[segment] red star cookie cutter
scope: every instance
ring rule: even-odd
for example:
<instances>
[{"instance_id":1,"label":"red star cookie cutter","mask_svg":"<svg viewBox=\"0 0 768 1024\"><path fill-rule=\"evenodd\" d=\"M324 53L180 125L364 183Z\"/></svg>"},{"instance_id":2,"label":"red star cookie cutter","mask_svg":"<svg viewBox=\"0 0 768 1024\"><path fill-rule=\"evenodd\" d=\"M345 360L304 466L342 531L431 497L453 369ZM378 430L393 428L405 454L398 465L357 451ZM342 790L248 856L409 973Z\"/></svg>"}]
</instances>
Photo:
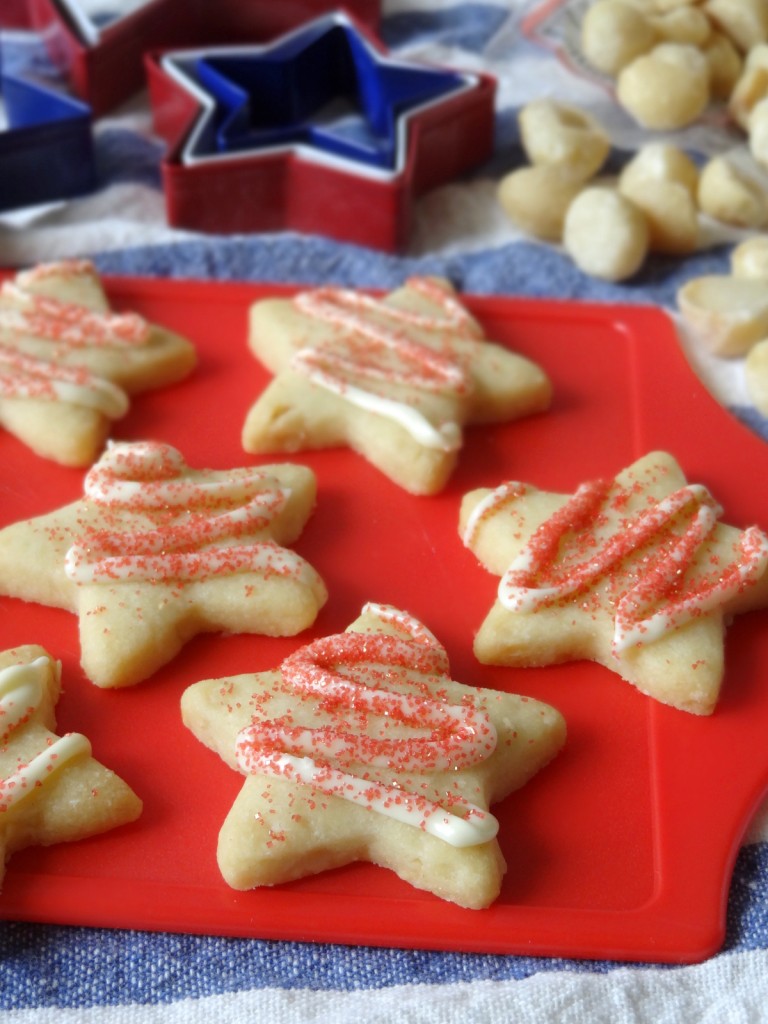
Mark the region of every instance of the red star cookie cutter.
<instances>
[{"instance_id":1,"label":"red star cookie cutter","mask_svg":"<svg viewBox=\"0 0 768 1024\"><path fill-rule=\"evenodd\" d=\"M70 79L73 90L91 106L95 116L100 116L145 87L143 57L148 50L267 40L335 6L327 0L193 0L107 0L99 7L115 16L98 21L90 16L85 0L26 0L25 18L45 39L52 60ZM377 26L380 14L380 0L346 0L346 7L365 24ZM3 5L13 5L15 19L21 18L21 0L0 0Z\"/></svg>"},{"instance_id":2,"label":"red star cookie cutter","mask_svg":"<svg viewBox=\"0 0 768 1024\"><path fill-rule=\"evenodd\" d=\"M155 129L170 145L162 165L168 220L175 227L214 233L238 233L294 229L393 252L403 247L409 236L415 197L471 169L489 157L493 149L495 80L485 75L467 74L394 59L368 30L348 13L339 11L311 21L264 45L148 53L146 63ZM355 66L346 76L339 73L339 57L323 50L332 40L338 51L340 34ZM331 108L357 120L357 136L341 138L347 129L328 124ZM281 104L280 89L289 91L289 102Z\"/></svg>"}]
</instances>

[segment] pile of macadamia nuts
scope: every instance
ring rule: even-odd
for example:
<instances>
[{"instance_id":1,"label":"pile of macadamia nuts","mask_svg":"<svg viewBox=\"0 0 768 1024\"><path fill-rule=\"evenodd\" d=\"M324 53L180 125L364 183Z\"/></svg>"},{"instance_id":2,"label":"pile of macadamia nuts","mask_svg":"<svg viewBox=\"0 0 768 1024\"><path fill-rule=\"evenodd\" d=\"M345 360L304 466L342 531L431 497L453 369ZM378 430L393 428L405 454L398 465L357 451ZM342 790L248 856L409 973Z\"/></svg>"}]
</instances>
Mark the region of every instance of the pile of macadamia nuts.
<instances>
[{"instance_id":1,"label":"pile of macadamia nuts","mask_svg":"<svg viewBox=\"0 0 768 1024\"><path fill-rule=\"evenodd\" d=\"M744 70L744 57L755 47L768 41L768 5L765 0L597 0L588 7L581 25L581 49L587 63L601 73L615 79L618 102L641 125L652 130L672 130L684 127L696 121L713 101L728 102Z\"/></svg>"},{"instance_id":2,"label":"pile of macadamia nuts","mask_svg":"<svg viewBox=\"0 0 768 1024\"><path fill-rule=\"evenodd\" d=\"M612 142L603 127L588 113L548 97L529 102L519 113L520 141L528 163L508 173L499 184L498 201L510 220L526 233L547 242L559 243L582 272L611 281L625 280L637 272L650 252L685 256L702 244L702 224L710 221L755 233L733 249L729 273L696 277L677 290L677 306L682 319L713 356L744 358L744 380L750 399L759 411L768 416L768 0L593 0L580 24L583 59L597 72L614 80L617 104L650 136L616 175L603 175ZM668 136L698 121L715 104L743 141L697 163Z\"/></svg>"},{"instance_id":3,"label":"pile of macadamia nuts","mask_svg":"<svg viewBox=\"0 0 768 1024\"><path fill-rule=\"evenodd\" d=\"M710 158L701 169L680 147L661 139L641 146L615 178L599 177L611 149L611 139L596 119L584 111L548 98L531 101L521 109L518 119L521 143L528 163L504 176L498 186L498 201L509 219L525 233L545 241L560 244L582 272L611 281L627 280L641 268L649 252L685 256L700 244L700 212L722 224L739 229L768 229L768 175L746 151L741 159L731 153ZM765 66L768 101L768 59Z\"/></svg>"},{"instance_id":4,"label":"pile of macadamia nuts","mask_svg":"<svg viewBox=\"0 0 768 1024\"><path fill-rule=\"evenodd\" d=\"M589 114L548 97L530 102L519 113L520 137L529 165L514 170L500 181L498 196L503 210L522 231L546 241L560 243L579 268L590 275L620 282L638 272L649 252L685 255L700 243L700 213L734 229L768 230L768 0L596 0L587 9L580 28L583 57L594 69L615 79L617 102L630 116L656 136L683 128L700 118L711 103L719 103L732 122L746 134L746 147L710 157L701 168L679 147L664 141L653 141L641 147L614 182L598 177L612 145L604 129Z\"/></svg>"},{"instance_id":5,"label":"pile of macadamia nuts","mask_svg":"<svg viewBox=\"0 0 768 1024\"><path fill-rule=\"evenodd\" d=\"M586 11L581 27L581 45L584 58L596 70L615 79L618 104L642 127L660 132L681 129L697 121L712 103L722 103L733 123L745 132L750 152L757 165L768 170L768 0L596 0ZM768 205L748 167L735 165L727 156L717 156L704 168L699 195L700 208L716 219L739 227L762 228L768 225Z\"/></svg>"}]
</instances>

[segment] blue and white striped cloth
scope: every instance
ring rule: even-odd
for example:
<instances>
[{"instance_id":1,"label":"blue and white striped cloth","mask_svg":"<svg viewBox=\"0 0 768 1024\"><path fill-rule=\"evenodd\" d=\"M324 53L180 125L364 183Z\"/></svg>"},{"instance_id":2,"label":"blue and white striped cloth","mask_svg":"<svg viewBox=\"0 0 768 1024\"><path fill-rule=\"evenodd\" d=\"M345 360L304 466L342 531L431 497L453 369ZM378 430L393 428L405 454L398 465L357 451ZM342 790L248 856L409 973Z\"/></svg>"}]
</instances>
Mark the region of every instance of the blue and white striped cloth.
<instances>
[{"instance_id":1,"label":"blue and white striped cloth","mask_svg":"<svg viewBox=\"0 0 768 1024\"><path fill-rule=\"evenodd\" d=\"M333 1022L514 1022L545 1021L617 1024L698 1022L749 1024L768 1019L768 814L761 812L738 856L730 893L724 950L703 964L679 966L365 948L62 927L0 922L0 1008L4 1024L137 1024L187 1022ZM70 256L91 256L103 273L228 280L392 287L410 273L440 273L467 293L538 296L657 304L673 310L676 288L690 276L727 269L728 245L707 249L685 260L654 257L630 283L614 285L584 277L558 249L522 240L501 215L494 196L499 177L522 160L516 129L516 106L535 92L557 91L557 76L537 77L536 68L552 55L537 53L517 32L521 14L552 5L530 0L495 0L452 4L443 0L384 0L381 38L395 53L470 70L485 69L499 78L496 149L493 158L468 179L450 184L420 199L409 251L400 257L288 232L259 236L203 237L167 228L158 167L163 148L154 136L143 96L96 124L99 189L82 200L0 220L0 265L11 266ZM702 372L721 400L768 441L768 423L750 408L737 373L725 383L702 356ZM6 53L21 62L37 59L35 40L20 33L7 36ZM584 0L565 4L576 17Z\"/></svg>"}]
</instances>

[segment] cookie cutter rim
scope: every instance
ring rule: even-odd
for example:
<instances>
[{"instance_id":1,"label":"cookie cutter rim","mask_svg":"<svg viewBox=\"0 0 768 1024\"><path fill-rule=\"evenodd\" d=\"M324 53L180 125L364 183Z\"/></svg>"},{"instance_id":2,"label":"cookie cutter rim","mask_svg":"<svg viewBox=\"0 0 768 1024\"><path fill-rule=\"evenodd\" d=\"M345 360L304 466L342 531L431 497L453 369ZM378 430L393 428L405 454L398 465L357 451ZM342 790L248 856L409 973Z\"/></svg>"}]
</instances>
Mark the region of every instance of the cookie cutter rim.
<instances>
[{"instance_id":1,"label":"cookie cutter rim","mask_svg":"<svg viewBox=\"0 0 768 1024\"><path fill-rule=\"evenodd\" d=\"M276 45L303 32L321 22L327 22L329 26L340 25L356 33L375 61L388 67L414 68L414 63L395 58L374 46L372 40L364 35L346 14L336 12L290 31L271 43L260 46L199 48L165 53L160 56L159 67L198 102L200 109L178 154L178 162L183 166L213 165L238 160L294 155L307 162L383 182L392 182L404 173L408 160L409 127L411 122L430 109L475 89L481 81L477 75L458 71L450 71L457 83L455 88L401 112L395 118L395 160L393 167L381 167L356 159L344 157L316 146L300 142L264 146L230 152L198 153L201 137L216 114L216 101L179 65L178 60L195 61L212 55L247 56L256 50L267 51ZM438 74L448 74L444 69L438 69ZM423 65L425 71L433 70L427 65Z\"/></svg>"}]
</instances>

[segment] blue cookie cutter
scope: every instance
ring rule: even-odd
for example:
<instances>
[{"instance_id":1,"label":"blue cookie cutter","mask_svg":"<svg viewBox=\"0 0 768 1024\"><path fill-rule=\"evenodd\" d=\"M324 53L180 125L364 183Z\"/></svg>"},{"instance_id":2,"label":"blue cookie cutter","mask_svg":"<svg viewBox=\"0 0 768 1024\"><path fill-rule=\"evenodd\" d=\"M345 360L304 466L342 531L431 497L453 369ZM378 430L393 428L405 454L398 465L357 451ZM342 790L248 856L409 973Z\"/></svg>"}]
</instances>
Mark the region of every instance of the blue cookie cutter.
<instances>
[{"instance_id":1,"label":"blue cookie cutter","mask_svg":"<svg viewBox=\"0 0 768 1024\"><path fill-rule=\"evenodd\" d=\"M221 234L291 229L370 246L398 251L408 238L416 197L472 169L487 159L493 151L495 80L489 76L416 64L392 57L370 31L341 9L307 23L269 43L163 51L146 54L145 62L155 130L170 146L161 166L169 224L178 227Z\"/></svg>"},{"instance_id":2,"label":"blue cookie cutter","mask_svg":"<svg viewBox=\"0 0 768 1024\"><path fill-rule=\"evenodd\" d=\"M3 101L6 123L0 131L0 211L77 197L92 191L96 183L96 172L90 106L40 79L4 72L0 62L0 95Z\"/></svg>"},{"instance_id":3,"label":"blue cookie cutter","mask_svg":"<svg viewBox=\"0 0 768 1024\"><path fill-rule=\"evenodd\" d=\"M417 66L390 58L373 48L350 22L337 14L315 20L272 45L247 53L211 54L194 61L193 73L200 86L210 94L216 105L215 114L195 146L195 157L210 153L236 153L292 144L304 144L334 155L393 171L398 163L398 126L401 115L463 89L467 78L454 71Z\"/></svg>"}]
</instances>

